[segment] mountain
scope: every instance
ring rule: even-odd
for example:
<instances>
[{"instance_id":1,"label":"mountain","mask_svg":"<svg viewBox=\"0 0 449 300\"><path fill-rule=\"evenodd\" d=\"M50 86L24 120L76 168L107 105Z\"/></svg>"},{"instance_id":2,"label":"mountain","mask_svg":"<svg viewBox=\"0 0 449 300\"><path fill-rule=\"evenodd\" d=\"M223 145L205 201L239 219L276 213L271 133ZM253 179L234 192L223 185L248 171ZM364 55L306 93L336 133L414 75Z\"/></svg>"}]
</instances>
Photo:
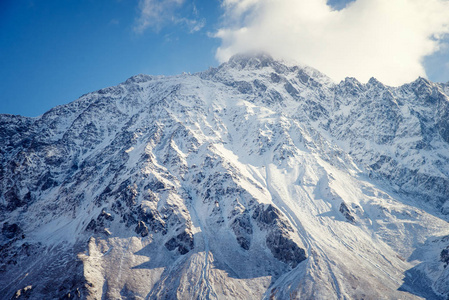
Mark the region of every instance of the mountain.
<instances>
[{"instance_id":1,"label":"mountain","mask_svg":"<svg viewBox=\"0 0 449 300\"><path fill-rule=\"evenodd\" d=\"M221 66L199 73L167 77L138 75L117 86L90 93L69 104L56 107L36 118L0 114L0 299L393 299L447 299L449 295L449 84L432 83L423 78L399 87L388 87L373 78L365 85L350 77L337 84L313 68L285 63L262 54L235 56Z\"/></svg>"}]
</instances>

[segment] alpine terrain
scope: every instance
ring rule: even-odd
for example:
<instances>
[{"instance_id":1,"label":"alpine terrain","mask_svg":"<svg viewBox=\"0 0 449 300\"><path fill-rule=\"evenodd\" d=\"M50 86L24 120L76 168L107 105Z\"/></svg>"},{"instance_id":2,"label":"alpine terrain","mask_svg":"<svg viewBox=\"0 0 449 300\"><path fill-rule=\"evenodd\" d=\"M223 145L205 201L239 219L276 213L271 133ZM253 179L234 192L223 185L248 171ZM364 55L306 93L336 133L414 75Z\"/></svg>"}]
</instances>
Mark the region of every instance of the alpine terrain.
<instances>
[{"instance_id":1,"label":"alpine terrain","mask_svg":"<svg viewBox=\"0 0 449 300\"><path fill-rule=\"evenodd\" d=\"M87 94L72 103L56 107L36 118L0 114L0 299L404 299L449 299L449 84L432 83L422 78L399 87L388 87L373 78L365 85L350 77L337 84L313 68L277 61L265 54L233 56L229 62L203 72L169 77L137 75L118 85Z\"/></svg>"}]
</instances>

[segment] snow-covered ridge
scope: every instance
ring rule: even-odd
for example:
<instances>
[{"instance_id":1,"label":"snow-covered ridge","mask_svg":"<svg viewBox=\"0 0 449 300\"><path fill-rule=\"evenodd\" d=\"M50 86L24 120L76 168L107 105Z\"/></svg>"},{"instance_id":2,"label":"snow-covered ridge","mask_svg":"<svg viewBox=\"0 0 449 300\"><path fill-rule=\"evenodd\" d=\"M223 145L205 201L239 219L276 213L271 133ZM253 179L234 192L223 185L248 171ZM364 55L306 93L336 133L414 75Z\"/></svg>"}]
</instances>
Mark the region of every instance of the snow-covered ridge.
<instances>
[{"instance_id":1,"label":"snow-covered ridge","mask_svg":"<svg viewBox=\"0 0 449 300\"><path fill-rule=\"evenodd\" d=\"M449 228L447 221L449 210L449 103L447 85L434 83L422 78L400 87L388 87L373 78L365 85L350 77L337 84L313 68L282 63L260 53L254 56L238 55L219 67L195 74L184 74L172 77L136 75L119 85L87 94L72 103L56 107L38 118L0 115L0 216L1 236L0 295L49 299L65 297L158 299L163 298L197 299L298 298L304 299L383 298L438 298L448 296Z\"/></svg>"}]
</instances>

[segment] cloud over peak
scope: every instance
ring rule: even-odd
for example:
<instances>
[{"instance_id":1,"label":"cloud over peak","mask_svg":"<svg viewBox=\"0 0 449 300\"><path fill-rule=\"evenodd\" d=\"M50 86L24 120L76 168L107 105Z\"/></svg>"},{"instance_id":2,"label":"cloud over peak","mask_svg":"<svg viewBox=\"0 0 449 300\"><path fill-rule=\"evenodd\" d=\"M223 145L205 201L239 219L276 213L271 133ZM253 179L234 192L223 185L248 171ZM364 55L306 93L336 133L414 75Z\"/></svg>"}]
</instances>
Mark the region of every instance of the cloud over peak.
<instances>
[{"instance_id":1,"label":"cloud over peak","mask_svg":"<svg viewBox=\"0 0 449 300\"><path fill-rule=\"evenodd\" d=\"M278 58L293 60L307 64L320 70L336 80L340 80L347 76L355 77L362 81L366 81L373 76L390 85L397 85L414 80L419 76L426 76L422 63L425 56L430 55L438 51L443 42L443 38L449 31L449 2L444 0L358 0L348 3L346 7L340 10L335 10L324 0L223 0L225 24L215 35L223 41L215 54L220 61L225 61L235 53L259 50L266 51Z\"/></svg>"}]
</instances>

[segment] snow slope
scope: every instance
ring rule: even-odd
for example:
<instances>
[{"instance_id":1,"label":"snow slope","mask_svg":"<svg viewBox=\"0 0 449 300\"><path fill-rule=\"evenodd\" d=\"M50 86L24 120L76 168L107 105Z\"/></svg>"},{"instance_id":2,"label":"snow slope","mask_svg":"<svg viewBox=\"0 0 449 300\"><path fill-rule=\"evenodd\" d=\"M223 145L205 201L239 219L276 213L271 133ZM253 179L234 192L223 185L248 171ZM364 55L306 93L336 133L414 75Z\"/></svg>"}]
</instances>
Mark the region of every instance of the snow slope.
<instances>
[{"instance_id":1,"label":"snow slope","mask_svg":"<svg viewBox=\"0 0 449 300\"><path fill-rule=\"evenodd\" d=\"M193 75L185 74L171 77L138 75L119 85L88 94L69 104L56 107L38 118L0 115L0 206L1 238L0 295L4 298L55 299L66 298L101 299L443 299L449 297L449 224L449 105L447 86L422 79L397 88L385 86L373 78L365 85L350 77L338 84L308 66L296 66L276 61L263 54L254 56L237 55L221 66Z\"/></svg>"}]
</instances>

